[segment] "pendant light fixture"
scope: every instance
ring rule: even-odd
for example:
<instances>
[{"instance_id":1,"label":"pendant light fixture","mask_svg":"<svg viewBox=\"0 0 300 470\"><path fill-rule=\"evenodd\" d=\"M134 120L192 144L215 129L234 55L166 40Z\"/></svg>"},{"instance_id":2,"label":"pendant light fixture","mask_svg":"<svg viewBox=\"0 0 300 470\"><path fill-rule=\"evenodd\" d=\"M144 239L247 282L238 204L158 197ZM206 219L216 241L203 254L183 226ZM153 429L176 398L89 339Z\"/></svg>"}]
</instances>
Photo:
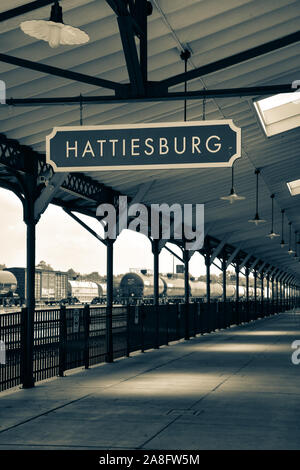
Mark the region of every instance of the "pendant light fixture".
<instances>
[{"instance_id":1,"label":"pendant light fixture","mask_svg":"<svg viewBox=\"0 0 300 470\"><path fill-rule=\"evenodd\" d=\"M265 220L260 218L258 212L258 179L260 172L259 168L255 170L256 180L256 213L254 219L247 220L249 221L247 222L254 223L255 223L256 227L259 223L263 223L267 221Z\"/></svg>"},{"instance_id":2,"label":"pendant light fixture","mask_svg":"<svg viewBox=\"0 0 300 470\"><path fill-rule=\"evenodd\" d=\"M292 222L289 222L289 247L288 254L290 255L294 253L294 252L291 245L292 240L291 239L291 230Z\"/></svg>"},{"instance_id":3,"label":"pendant light fixture","mask_svg":"<svg viewBox=\"0 0 300 470\"><path fill-rule=\"evenodd\" d=\"M279 236L280 235L275 232L274 231L274 201L275 195L273 194L269 197L271 197L272 203L272 217L271 230L269 234L266 236L269 237L271 239L272 239Z\"/></svg>"},{"instance_id":4,"label":"pendant light fixture","mask_svg":"<svg viewBox=\"0 0 300 470\"><path fill-rule=\"evenodd\" d=\"M41 20L33 20L21 22L20 27L24 33L35 38L40 39L49 43L50 47L55 48L61 45L74 45L87 43L89 40L89 36L83 31L79 29L63 23L62 9L60 6L58 1L55 1L51 8L51 13L49 21Z\"/></svg>"},{"instance_id":5,"label":"pendant light fixture","mask_svg":"<svg viewBox=\"0 0 300 470\"><path fill-rule=\"evenodd\" d=\"M230 202L230 204L234 203L236 201L247 199L243 196L238 196L240 195L236 194L234 187L234 163L232 166L232 176L231 189L229 195L220 197L221 200L226 200Z\"/></svg>"},{"instance_id":6,"label":"pendant light fixture","mask_svg":"<svg viewBox=\"0 0 300 470\"><path fill-rule=\"evenodd\" d=\"M285 211L284 208L281 212L282 218L282 222L281 231L282 239L280 244L281 248L284 248L285 244L284 237L284 215Z\"/></svg>"}]
</instances>

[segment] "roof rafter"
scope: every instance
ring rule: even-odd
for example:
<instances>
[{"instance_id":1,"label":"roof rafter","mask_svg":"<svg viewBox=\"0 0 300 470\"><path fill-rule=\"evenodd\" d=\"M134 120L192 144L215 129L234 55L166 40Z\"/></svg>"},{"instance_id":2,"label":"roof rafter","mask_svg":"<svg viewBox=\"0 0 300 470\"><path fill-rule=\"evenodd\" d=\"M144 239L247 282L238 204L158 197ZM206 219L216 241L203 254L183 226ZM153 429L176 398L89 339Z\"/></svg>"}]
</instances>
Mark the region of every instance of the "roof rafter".
<instances>
[{"instance_id":1,"label":"roof rafter","mask_svg":"<svg viewBox=\"0 0 300 470\"><path fill-rule=\"evenodd\" d=\"M246 61L260 56L277 50L300 41L300 31L296 32L283 37L241 52L197 68L186 73L182 73L163 80L159 83L169 87L215 72L219 71Z\"/></svg>"}]
</instances>

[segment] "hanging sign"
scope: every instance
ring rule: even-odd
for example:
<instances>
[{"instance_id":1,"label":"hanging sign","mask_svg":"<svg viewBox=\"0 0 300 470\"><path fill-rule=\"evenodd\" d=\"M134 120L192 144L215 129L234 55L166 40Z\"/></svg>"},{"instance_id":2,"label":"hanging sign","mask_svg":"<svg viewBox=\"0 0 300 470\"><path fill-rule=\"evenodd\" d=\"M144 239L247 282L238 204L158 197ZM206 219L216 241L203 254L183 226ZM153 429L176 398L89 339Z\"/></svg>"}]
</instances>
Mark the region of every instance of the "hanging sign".
<instances>
[{"instance_id":1,"label":"hanging sign","mask_svg":"<svg viewBox=\"0 0 300 470\"><path fill-rule=\"evenodd\" d=\"M46 137L46 159L56 172L77 171L99 171L153 169L175 169L221 167L231 167L235 159L241 157L241 129L235 126L232 120L223 120L221 121L197 121L169 123L141 124L106 126L55 127L51 134Z\"/></svg>"}]
</instances>

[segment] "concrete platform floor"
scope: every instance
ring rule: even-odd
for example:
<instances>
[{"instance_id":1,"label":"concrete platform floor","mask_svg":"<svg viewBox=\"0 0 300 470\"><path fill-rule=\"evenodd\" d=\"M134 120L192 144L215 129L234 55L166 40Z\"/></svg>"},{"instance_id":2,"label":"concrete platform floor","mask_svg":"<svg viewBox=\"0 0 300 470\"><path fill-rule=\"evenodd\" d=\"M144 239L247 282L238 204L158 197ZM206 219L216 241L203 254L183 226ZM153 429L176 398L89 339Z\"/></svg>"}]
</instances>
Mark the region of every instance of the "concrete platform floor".
<instances>
[{"instance_id":1,"label":"concrete platform floor","mask_svg":"<svg viewBox=\"0 0 300 470\"><path fill-rule=\"evenodd\" d=\"M38 384L34 389L0 393L0 449L168 449L172 450L231 449L300 449L300 365L294 365L291 360L293 340L300 339L300 311L296 314L290 312L193 339L144 353L137 353L130 358L103 365Z\"/></svg>"}]
</instances>

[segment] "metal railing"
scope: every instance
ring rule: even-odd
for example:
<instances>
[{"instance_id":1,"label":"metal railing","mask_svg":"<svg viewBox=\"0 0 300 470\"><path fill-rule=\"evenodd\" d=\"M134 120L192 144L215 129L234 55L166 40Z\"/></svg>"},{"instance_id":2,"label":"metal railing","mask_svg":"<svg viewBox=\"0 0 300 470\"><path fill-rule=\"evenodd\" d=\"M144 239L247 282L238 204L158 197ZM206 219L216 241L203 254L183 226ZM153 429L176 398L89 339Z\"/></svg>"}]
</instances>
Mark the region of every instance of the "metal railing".
<instances>
[{"instance_id":1,"label":"metal railing","mask_svg":"<svg viewBox=\"0 0 300 470\"><path fill-rule=\"evenodd\" d=\"M204 334L242 324L300 306L300 302L284 300L276 301L265 300L261 302L222 302L181 304L147 305L113 307L112 326L114 358L129 356L131 352L155 348L183 338L188 339L199 334ZM33 372L35 382L57 376L63 376L65 371L79 367L88 367L105 361L107 356L106 307L83 306L85 308L52 308L36 311L34 318L34 340L32 355ZM25 355L26 319L26 308L19 313L10 313L0 314L0 333L1 345L5 344L5 364L0 364L0 391L22 384L26 378L26 368L22 361Z\"/></svg>"}]
</instances>

